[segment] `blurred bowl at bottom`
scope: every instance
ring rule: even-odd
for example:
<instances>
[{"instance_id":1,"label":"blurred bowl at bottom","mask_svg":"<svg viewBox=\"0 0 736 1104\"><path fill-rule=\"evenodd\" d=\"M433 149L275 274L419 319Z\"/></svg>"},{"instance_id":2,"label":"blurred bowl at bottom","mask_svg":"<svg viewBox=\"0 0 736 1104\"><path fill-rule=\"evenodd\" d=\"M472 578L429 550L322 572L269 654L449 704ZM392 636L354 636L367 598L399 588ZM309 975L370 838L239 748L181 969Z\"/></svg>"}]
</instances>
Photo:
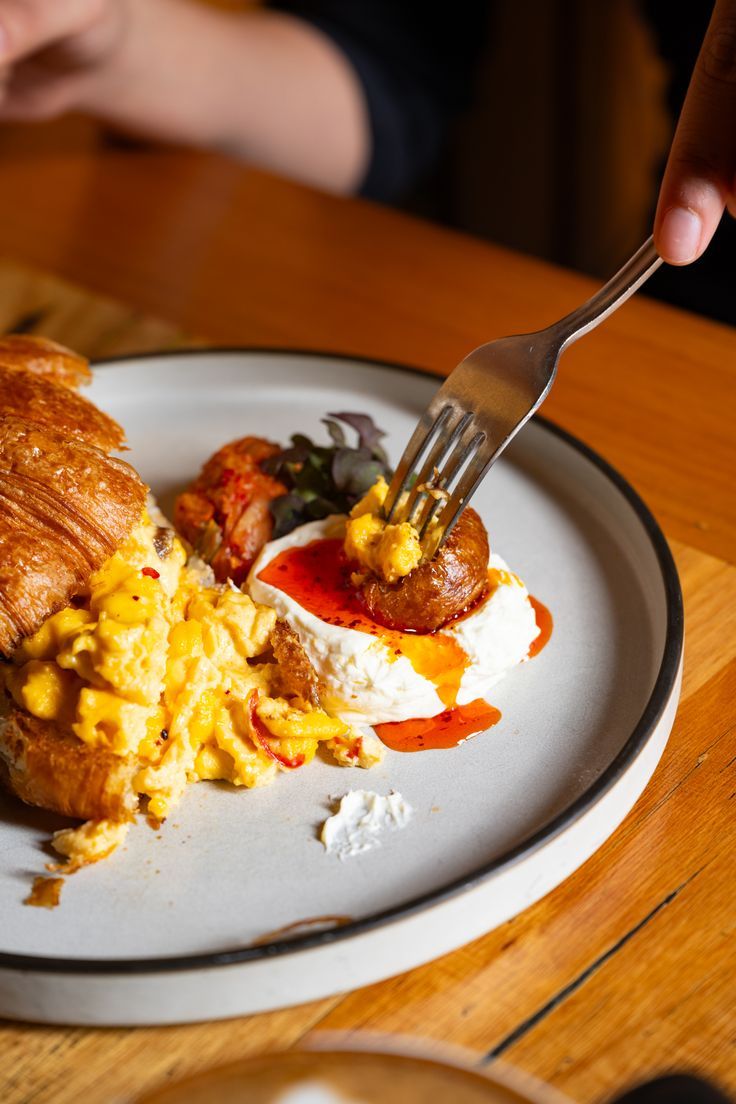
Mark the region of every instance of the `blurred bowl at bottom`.
<instances>
[{"instance_id":1,"label":"blurred bowl at bottom","mask_svg":"<svg viewBox=\"0 0 736 1104\"><path fill-rule=\"evenodd\" d=\"M425 1055L358 1049L352 1040L351 1049L328 1049L296 1050L260 1055L195 1075L177 1083L160 1088L138 1099L137 1104L210 1104L214 1100L221 1104L395 1104L436 1104L436 1100L446 1100L456 1104L571 1104L568 1098L511 1068L494 1066L488 1073L452 1060Z\"/></svg>"}]
</instances>

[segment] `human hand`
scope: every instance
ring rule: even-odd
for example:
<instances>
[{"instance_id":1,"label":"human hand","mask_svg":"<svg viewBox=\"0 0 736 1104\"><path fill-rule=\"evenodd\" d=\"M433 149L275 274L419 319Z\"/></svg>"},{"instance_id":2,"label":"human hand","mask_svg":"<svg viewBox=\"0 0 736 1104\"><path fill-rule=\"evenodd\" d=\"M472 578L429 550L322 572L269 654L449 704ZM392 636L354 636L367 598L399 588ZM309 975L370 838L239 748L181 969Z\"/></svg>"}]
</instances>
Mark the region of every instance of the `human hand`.
<instances>
[{"instance_id":1,"label":"human hand","mask_svg":"<svg viewBox=\"0 0 736 1104\"><path fill-rule=\"evenodd\" d=\"M49 118L67 111L88 106L93 87L124 39L128 5L127 0L0 0L0 120L27 121Z\"/></svg>"},{"instance_id":2,"label":"human hand","mask_svg":"<svg viewBox=\"0 0 736 1104\"><path fill-rule=\"evenodd\" d=\"M736 217L736 0L716 0L712 16L688 89L677 127L660 191L654 229L655 247L664 260L672 264L683 265L695 260L705 251L726 208Z\"/></svg>"}]
</instances>

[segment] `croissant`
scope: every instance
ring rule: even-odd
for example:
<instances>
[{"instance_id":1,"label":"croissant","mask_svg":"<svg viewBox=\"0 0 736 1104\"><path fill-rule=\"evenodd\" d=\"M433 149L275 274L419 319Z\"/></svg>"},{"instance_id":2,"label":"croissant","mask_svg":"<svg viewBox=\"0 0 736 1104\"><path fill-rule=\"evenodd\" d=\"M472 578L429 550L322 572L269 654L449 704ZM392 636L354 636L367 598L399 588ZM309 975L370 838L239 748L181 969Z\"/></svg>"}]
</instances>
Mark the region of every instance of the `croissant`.
<instances>
[{"instance_id":1,"label":"croissant","mask_svg":"<svg viewBox=\"0 0 736 1104\"><path fill-rule=\"evenodd\" d=\"M98 448L49 429L0 414L0 654L7 655L22 638L35 632L46 618L69 603L72 597L84 590L91 574L104 563L127 537L142 514L147 490L134 470L122 461L108 456Z\"/></svg>"},{"instance_id":2,"label":"croissant","mask_svg":"<svg viewBox=\"0 0 736 1104\"><path fill-rule=\"evenodd\" d=\"M83 819L129 819L137 809L139 799L132 782L140 766L137 757L117 755L103 748L90 748L68 730L53 722L40 720L7 703L0 702L0 782L24 802L67 816Z\"/></svg>"},{"instance_id":3,"label":"croissant","mask_svg":"<svg viewBox=\"0 0 736 1104\"><path fill-rule=\"evenodd\" d=\"M20 334L12 334L0 337L0 365L6 368L41 376L71 389L76 389L80 386L91 382L92 376L86 359L50 339Z\"/></svg>"},{"instance_id":4,"label":"croissant","mask_svg":"<svg viewBox=\"0 0 736 1104\"><path fill-rule=\"evenodd\" d=\"M125 433L117 422L101 411L88 400L65 385L56 382L50 377L20 371L2 364L2 352L0 348L0 415L14 416L39 426L45 426L72 439L76 438L107 452L124 447Z\"/></svg>"}]
</instances>

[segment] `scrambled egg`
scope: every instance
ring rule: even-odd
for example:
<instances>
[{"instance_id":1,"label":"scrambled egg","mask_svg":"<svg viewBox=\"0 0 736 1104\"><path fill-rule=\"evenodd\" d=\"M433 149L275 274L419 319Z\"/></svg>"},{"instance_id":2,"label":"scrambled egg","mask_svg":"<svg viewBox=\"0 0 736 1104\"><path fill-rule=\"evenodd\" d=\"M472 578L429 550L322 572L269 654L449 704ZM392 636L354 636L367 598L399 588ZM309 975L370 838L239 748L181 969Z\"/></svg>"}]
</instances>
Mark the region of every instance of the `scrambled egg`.
<instances>
[{"instance_id":1,"label":"scrambled egg","mask_svg":"<svg viewBox=\"0 0 736 1104\"><path fill-rule=\"evenodd\" d=\"M277 668L267 649L277 615L232 586L204 586L196 570L187 566L185 549L178 539L171 541L163 560L155 549L156 528L146 513L141 523L122 547L91 577L88 598L51 616L36 634L24 641L5 670L6 686L16 703L34 716L66 725L88 746L108 749L119 756L137 756L141 766L134 785L148 800L148 814L159 821L167 817L189 783L202 779L223 779L237 786L254 787L271 781L279 770L292 770L312 760L321 741L333 750L338 762L370 766L376 759L349 725L298 699L286 700L272 695ZM67 872L108 855L123 839L127 825L101 819L57 834L53 846L69 860L62 869Z\"/></svg>"},{"instance_id":2,"label":"scrambled egg","mask_svg":"<svg viewBox=\"0 0 736 1104\"><path fill-rule=\"evenodd\" d=\"M388 490L388 486L382 476L353 508L346 526L345 552L349 559L391 584L406 576L420 564L423 555L417 531L408 521L397 524L387 524L380 515Z\"/></svg>"},{"instance_id":3,"label":"scrambled egg","mask_svg":"<svg viewBox=\"0 0 736 1104\"><path fill-rule=\"evenodd\" d=\"M64 873L72 873L82 866L104 859L122 843L126 836L129 828L129 823L111 820L87 821L77 828L63 829L54 833L52 842L55 850L66 859L65 863L50 868Z\"/></svg>"}]
</instances>

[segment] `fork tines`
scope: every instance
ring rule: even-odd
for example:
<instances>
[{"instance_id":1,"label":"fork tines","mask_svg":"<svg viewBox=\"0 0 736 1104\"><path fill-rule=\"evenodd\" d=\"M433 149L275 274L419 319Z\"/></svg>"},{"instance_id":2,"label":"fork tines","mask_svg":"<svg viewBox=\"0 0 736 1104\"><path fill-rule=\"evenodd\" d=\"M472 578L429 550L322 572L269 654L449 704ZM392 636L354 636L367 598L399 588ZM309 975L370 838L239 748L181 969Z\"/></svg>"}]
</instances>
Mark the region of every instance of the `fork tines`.
<instances>
[{"instance_id":1,"label":"fork tines","mask_svg":"<svg viewBox=\"0 0 736 1104\"><path fill-rule=\"evenodd\" d=\"M390 487L384 507L386 520L395 524L409 520L418 531L421 540L426 536L431 523L436 518L432 554L449 533L463 506L486 470L488 450L483 448L487 438L486 433L478 428L474 414L463 410L452 401L432 403L415 430L400 461Z\"/></svg>"},{"instance_id":2,"label":"fork tines","mask_svg":"<svg viewBox=\"0 0 736 1104\"><path fill-rule=\"evenodd\" d=\"M389 522L409 521L418 529L425 561L439 549L493 462L544 401L555 378L559 356L571 343L591 330L628 299L661 264L651 236L607 284L580 306L546 329L499 339L477 347L454 368L422 416L397 467L384 506L384 515Z\"/></svg>"}]
</instances>

